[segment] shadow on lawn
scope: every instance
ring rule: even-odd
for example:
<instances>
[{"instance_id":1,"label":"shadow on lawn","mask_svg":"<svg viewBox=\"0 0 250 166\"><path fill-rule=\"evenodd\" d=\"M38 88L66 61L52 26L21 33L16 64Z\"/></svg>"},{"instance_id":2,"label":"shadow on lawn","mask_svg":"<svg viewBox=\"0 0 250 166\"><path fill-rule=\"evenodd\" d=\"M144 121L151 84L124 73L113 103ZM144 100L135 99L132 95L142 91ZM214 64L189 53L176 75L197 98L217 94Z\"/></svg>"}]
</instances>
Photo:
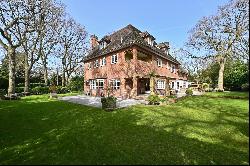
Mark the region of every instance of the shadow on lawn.
<instances>
[{"instance_id":1,"label":"shadow on lawn","mask_svg":"<svg viewBox=\"0 0 250 166\"><path fill-rule=\"evenodd\" d=\"M225 141L231 143L236 140L226 140L227 138L221 137L221 142L211 143L188 137L184 135L180 129L184 126L195 126L198 122L210 125L219 124L229 124L236 127L240 125L230 121L226 121L222 123L220 119L216 121L210 122L200 119L199 121L188 118L179 117L178 112L179 107L174 107L176 112L167 113L159 112L159 109L165 107L148 107L151 111L155 111L155 116L160 116L163 121L175 119L174 123L165 125L154 125L155 119L148 115L139 107L134 107L123 109L110 113L102 111L100 109L58 101L51 102L19 102L18 107L23 108L24 104L26 109L18 110L14 108L6 115L0 112L0 138L1 142L0 157L0 164L248 164L249 153L238 150L234 145L225 146ZM16 121L12 124L7 118ZM166 131L167 126L170 130ZM243 118L240 114L239 118ZM223 119L223 116L218 117Z\"/></svg>"}]
</instances>

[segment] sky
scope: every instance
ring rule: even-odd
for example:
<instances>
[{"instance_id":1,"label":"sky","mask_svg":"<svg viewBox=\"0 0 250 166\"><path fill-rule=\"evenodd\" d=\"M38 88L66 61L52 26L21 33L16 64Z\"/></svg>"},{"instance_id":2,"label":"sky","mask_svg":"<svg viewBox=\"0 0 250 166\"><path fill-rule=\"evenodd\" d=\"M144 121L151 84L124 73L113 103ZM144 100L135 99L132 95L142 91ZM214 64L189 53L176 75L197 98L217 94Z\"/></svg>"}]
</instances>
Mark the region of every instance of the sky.
<instances>
[{"instance_id":1,"label":"sky","mask_svg":"<svg viewBox=\"0 0 250 166\"><path fill-rule=\"evenodd\" d=\"M177 48L182 47L188 38L188 31L192 29L198 21L200 19L204 16L216 14L218 6L226 4L229 0L61 0L66 6L66 11L79 23L85 27L89 35L96 34L99 39L106 35L107 35L124 27L129 24L131 24L142 31L147 31L155 37L157 43L168 41L172 47Z\"/></svg>"}]
</instances>

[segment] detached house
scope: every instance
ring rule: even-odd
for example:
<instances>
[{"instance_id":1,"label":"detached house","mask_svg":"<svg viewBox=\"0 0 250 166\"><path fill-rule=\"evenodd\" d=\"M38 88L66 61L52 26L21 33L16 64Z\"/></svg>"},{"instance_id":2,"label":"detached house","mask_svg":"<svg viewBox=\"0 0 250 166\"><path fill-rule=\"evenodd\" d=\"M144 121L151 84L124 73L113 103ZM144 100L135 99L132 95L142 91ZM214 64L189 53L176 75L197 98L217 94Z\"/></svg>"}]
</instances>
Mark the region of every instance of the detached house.
<instances>
[{"instance_id":1,"label":"detached house","mask_svg":"<svg viewBox=\"0 0 250 166\"><path fill-rule=\"evenodd\" d=\"M169 43L165 42L157 44L154 37L146 31L142 32L130 24L125 27L117 31L110 35L106 36L99 40L97 36L93 35L91 37L91 50L84 60L84 66L85 70L84 77L84 90L85 94L93 96L102 96L111 95L124 98L137 98L139 95L152 93L162 95L170 95L170 89L179 89L187 87L187 73L180 68L180 63L169 54Z\"/></svg>"}]
</instances>

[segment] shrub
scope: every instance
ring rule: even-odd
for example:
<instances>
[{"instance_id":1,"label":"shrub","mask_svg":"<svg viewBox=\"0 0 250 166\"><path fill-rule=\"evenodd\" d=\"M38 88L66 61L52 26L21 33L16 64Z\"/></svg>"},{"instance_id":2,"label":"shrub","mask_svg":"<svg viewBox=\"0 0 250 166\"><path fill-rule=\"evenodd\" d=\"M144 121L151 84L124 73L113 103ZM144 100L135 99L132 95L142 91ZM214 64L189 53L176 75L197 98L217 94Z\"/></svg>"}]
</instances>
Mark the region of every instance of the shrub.
<instances>
[{"instance_id":1,"label":"shrub","mask_svg":"<svg viewBox=\"0 0 250 166\"><path fill-rule=\"evenodd\" d=\"M70 82L67 87L70 91L83 91L83 77L79 76L74 76L76 77L71 78Z\"/></svg>"},{"instance_id":2,"label":"shrub","mask_svg":"<svg viewBox=\"0 0 250 166\"><path fill-rule=\"evenodd\" d=\"M159 105L161 99L160 98L158 95L149 95L148 97L149 105Z\"/></svg>"},{"instance_id":3,"label":"shrub","mask_svg":"<svg viewBox=\"0 0 250 166\"><path fill-rule=\"evenodd\" d=\"M193 94L193 90L189 88L190 89L187 89L185 93L188 95L188 96Z\"/></svg>"},{"instance_id":4,"label":"shrub","mask_svg":"<svg viewBox=\"0 0 250 166\"><path fill-rule=\"evenodd\" d=\"M246 84L242 84L241 89L243 91L249 91L249 83L244 83Z\"/></svg>"},{"instance_id":5,"label":"shrub","mask_svg":"<svg viewBox=\"0 0 250 166\"><path fill-rule=\"evenodd\" d=\"M67 87L57 86L56 88L56 92L59 94L64 94L69 92L69 91Z\"/></svg>"},{"instance_id":6,"label":"shrub","mask_svg":"<svg viewBox=\"0 0 250 166\"><path fill-rule=\"evenodd\" d=\"M4 96L6 93L5 89L0 89L0 99L4 99Z\"/></svg>"},{"instance_id":7,"label":"shrub","mask_svg":"<svg viewBox=\"0 0 250 166\"><path fill-rule=\"evenodd\" d=\"M49 91L52 93L56 93L57 91L57 87L55 85L51 85L49 88Z\"/></svg>"},{"instance_id":8,"label":"shrub","mask_svg":"<svg viewBox=\"0 0 250 166\"><path fill-rule=\"evenodd\" d=\"M31 89L31 93L36 95L41 94L48 94L49 92L49 87L44 87L39 86L35 87Z\"/></svg>"},{"instance_id":9,"label":"shrub","mask_svg":"<svg viewBox=\"0 0 250 166\"><path fill-rule=\"evenodd\" d=\"M24 87L16 87L15 90L16 93L20 93L24 92Z\"/></svg>"},{"instance_id":10,"label":"shrub","mask_svg":"<svg viewBox=\"0 0 250 166\"><path fill-rule=\"evenodd\" d=\"M112 110L116 108L116 102L117 98L112 96L108 96L110 97L103 97L101 98L102 108L108 110Z\"/></svg>"}]
</instances>

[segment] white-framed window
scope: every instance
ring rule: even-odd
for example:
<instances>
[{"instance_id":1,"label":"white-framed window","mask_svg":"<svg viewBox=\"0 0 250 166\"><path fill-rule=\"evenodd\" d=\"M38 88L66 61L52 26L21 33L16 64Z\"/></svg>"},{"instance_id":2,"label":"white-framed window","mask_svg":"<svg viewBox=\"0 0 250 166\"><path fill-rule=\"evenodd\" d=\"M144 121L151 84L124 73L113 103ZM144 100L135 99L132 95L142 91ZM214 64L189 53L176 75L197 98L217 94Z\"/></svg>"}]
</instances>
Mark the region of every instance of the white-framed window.
<instances>
[{"instance_id":1,"label":"white-framed window","mask_svg":"<svg viewBox=\"0 0 250 166\"><path fill-rule=\"evenodd\" d=\"M171 72L174 73L175 73L175 69L176 71L175 66L176 65L171 64Z\"/></svg>"},{"instance_id":2,"label":"white-framed window","mask_svg":"<svg viewBox=\"0 0 250 166\"><path fill-rule=\"evenodd\" d=\"M111 56L111 64L116 64L118 60L118 58L117 54L115 54Z\"/></svg>"},{"instance_id":3,"label":"white-framed window","mask_svg":"<svg viewBox=\"0 0 250 166\"><path fill-rule=\"evenodd\" d=\"M172 82L172 87L174 90L174 82Z\"/></svg>"},{"instance_id":4,"label":"white-framed window","mask_svg":"<svg viewBox=\"0 0 250 166\"><path fill-rule=\"evenodd\" d=\"M97 79L97 89L104 89L104 79Z\"/></svg>"},{"instance_id":5,"label":"white-framed window","mask_svg":"<svg viewBox=\"0 0 250 166\"><path fill-rule=\"evenodd\" d=\"M96 80L90 80L90 89L96 89L97 88L97 84Z\"/></svg>"},{"instance_id":6,"label":"white-framed window","mask_svg":"<svg viewBox=\"0 0 250 166\"><path fill-rule=\"evenodd\" d=\"M180 85L179 81L178 83L177 81L177 89L179 89Z\"/></svg>"},{"instance_id":7,"label":"white-framed window","mask_svg":"<svg viewBox=\"0 0 250 166\"><path fill-rule=\"evenodd\" d=\"M186 88L186 81L183 82L183 87Z\"/></svg>"},{"instance_id":8,"label":"white-framed window","mask_svg":"<svg viewBox=\"0 0 250 166\"><path fill-rule=\"evenodd\" d=\"M106 64L106 58L104 56L100 61L100 66L105 66Z\"/></svg>"},{"instance_id":9,"label":"white-framed window","mask_svg":"<svg viewBox=\"0 0 250 166\"><path fill-rule=\"evenodd\" d=\"M97 68L99 66L99 62L100 61L96 60L94 62L94 68Z\"/></svg>"},{"instance_id":10,"label":"white-framed window","mask_svg":"<svg viewBox=\"0 0 250 166\"><path fill-rule=\"evenodd\" d=\"M102 43L101 41L100 48L101 49L102 49L106 48L107 44L104 40Z\"/></svg>"},{"instance_id":11,"label":"white-framed window","mask_svg":"<svg viewBox=\"0 0 250 166\"><path fill-rule=\"evenodd\" d=\"M90 61L88 64L88 70L90 70L92 65L92 63Z\"/></svg>"},{"instance_id":12,"label":"white-framed window","mask_svg":"<svg viewBox=\"0 0 250 166\"><path fill-rule=\"evenodd\" d=\"M166 67L168 69L170 69L169 62L167 62Z\"/></svg>"},{"instance_id":13,"label":"white-framed window","mask_svg":"<svg viewBox=\"0 0 250 166\"><path fill-rule=\"evenodd\" d=\"M153 41L149 36L147 39L148 44L152 46L153 46Z\"/></svg>"},{"instance_id":14,"label":"white-framed window","mask_svg":"<svg viewBox=\"0 0 250 166\"><path fill-rule=\"evenodd\" d=\"M162 67L162 59L157 58L157 65L158 67Z\"/></svg>"},{"instance_id":15,"label":"white-framed window","mask_svg":"<svg viewBox=\"0 0 250 166\"><path fill-rule=\"evenodd\" d=\"M111 80L111 85L113 89L120 89L120 80L115 79L117 80Z\"/></svg>"},{"instance_id":16,"label":"white-framed window","mask_svg":"<svg viewBox=\"0 0 250 166\"><path fill-rule=\"evenodd\" d=\"M165 80L157 80L157 89L165 89Z\"/></svg>"}]
</instances>

